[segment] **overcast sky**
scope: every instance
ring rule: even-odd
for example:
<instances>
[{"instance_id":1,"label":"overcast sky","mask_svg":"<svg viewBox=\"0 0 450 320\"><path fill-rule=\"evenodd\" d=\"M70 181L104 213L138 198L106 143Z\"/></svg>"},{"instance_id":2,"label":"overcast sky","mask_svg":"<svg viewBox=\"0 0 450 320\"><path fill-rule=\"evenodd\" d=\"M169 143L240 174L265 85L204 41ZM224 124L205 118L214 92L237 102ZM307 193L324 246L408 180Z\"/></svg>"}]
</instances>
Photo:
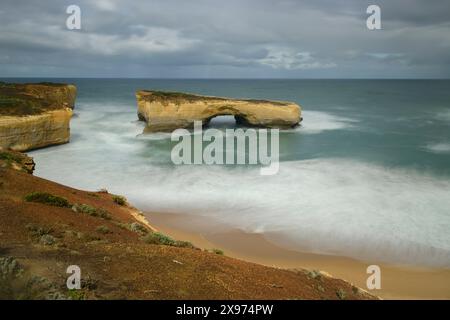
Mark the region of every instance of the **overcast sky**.
<instances>
[{"instance_id":1,"label":"overcast sky","mask_svg":"<svg viewBox=\"0 0 450 320\"><path fill-rule=\"evenodd\" d=\"M161 78L450 78L450 1L444 0L253 0L150 0L145 1L99 0L94 1L74 0L45 0L38 1L0 0L0 77L138 77ZM382 30L369 31L366 26L366 9L371 3L381 6ZM81 8L81 30L71 31L66 28L66 7L73 3Z\"/></svg>"}]
</instances>

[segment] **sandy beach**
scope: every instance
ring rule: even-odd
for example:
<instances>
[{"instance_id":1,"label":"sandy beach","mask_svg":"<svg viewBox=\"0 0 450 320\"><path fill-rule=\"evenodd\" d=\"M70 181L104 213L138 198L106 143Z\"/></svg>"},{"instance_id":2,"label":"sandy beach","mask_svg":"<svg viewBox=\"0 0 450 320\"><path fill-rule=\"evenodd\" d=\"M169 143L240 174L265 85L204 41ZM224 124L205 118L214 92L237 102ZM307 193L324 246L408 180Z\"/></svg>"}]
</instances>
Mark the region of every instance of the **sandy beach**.
<instances>
[{"instance_id":1,"label":"sandy beach","mask_svg":"<svg viewBox=\"0 0 450 320\"><path fill-rule=\"evenodd\" d=\"M295 251L284 246L280 246L276 234L249 233L226 226L216 221L195 216L167 213L152 213L146 212L145 214L152 226L161 232L174 238L186 240L203 249L211 249L216 248L224 251L225 255L247 261L274 267L290 269L301 268L324 271L335 277L346 280L361 288L366 289L366 280L369 275L365 271L370 264L378 264L381 269L381 290L370 290L369 292L384 299L450 299L450 269L436 269L389 265L382 263L359 261L345 257L324 255Z\"/></svg>"}]
</instances>

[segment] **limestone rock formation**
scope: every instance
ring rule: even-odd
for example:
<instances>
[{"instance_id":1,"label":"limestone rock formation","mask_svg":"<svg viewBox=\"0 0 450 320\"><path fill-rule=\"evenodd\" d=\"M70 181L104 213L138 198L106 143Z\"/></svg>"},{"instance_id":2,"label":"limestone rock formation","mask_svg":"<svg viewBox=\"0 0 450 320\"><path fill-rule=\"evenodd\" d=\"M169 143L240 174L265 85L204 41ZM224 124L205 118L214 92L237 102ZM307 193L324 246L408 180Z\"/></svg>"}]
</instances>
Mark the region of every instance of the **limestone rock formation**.
<instances>
[{"instance_id":1,"label":"limestone rock formation","mask_svg":"<svg viewBox=\"0 0 450 320\"><path fill-rule=\"evenodd\" d=\"M0 148L22 151L69 142L70 136L70 120L72 116L76 94L76 87L72 85L44 83L34 84L9 84L0 82Z\"/></svg>"},{"instance_id":2,"label":"limestone rock formation","mask_svg":"<svg viewBox=\"0 0 450 320\"><path fill-rule=\"evenodd\" d=\"M33 158L23 153L9 150L0 149L0 168L8 167L19 171L23 171L32 174L35 168L35 163Z\"/></svg>"},{"instance_id":3,"label":"limestone rock formation","mask_svg":"<svg viewBox=\"0 0 450 320\"><path fill-rule=\"evenodd\" d=\"M273 128L290 128L298 125L301 120L301 109L297 104L290 102L258 100L244 100L171 92L151 91L141 90L136 93L138 108L138 116L140 120L145 120L147 123L146 131L154 132L157 131L171 131L178 128L189 128L193 126L194 121L201 121L206 126L212 118L222 115L233 115L238 123L250 126Z\"/></svg>"}]
</instances>

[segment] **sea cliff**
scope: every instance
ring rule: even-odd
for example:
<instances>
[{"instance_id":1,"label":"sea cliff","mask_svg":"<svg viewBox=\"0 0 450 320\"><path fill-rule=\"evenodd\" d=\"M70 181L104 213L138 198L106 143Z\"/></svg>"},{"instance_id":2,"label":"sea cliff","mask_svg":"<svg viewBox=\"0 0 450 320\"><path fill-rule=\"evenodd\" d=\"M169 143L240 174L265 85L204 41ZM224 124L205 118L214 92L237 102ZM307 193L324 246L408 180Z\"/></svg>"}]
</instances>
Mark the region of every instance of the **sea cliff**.
<instances>
[{"instance_id":1,"label":"sea cliff","mask_svg":"<svg viewBox=\"0 0 450 320\"><path fill-rule=\"evenodd\" d=\"M52 145L60 144L69 142L70 136L70 122L73 112L76 94L76 87L72 85L46 83L32 84L14 84L0 83L0 148L18 151L25 151Z\"/></svg>"}]
</instances>

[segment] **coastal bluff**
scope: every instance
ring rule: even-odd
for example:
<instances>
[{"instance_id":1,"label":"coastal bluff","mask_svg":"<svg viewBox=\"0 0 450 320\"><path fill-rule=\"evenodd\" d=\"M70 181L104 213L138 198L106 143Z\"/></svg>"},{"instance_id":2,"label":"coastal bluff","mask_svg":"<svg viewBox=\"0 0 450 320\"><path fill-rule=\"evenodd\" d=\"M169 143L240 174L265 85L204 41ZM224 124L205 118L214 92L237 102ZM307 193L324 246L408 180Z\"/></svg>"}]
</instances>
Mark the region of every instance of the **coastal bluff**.
<instances>
[{"instance_id":1,"label":"coastal bluff","mask_svg":"<svg viewBox=\"0 0 450 320\"><path fill-rule=\"evenodd\" d=\"M207 125L211 119L217 116L228 115L234 116L238 124L257 127L272 128L291 128L297 126L301 120L301 107L293 102L243 99L238 99L191 94L176 92L168 92L141 90L136 93L138 108L138 115L139 119L147 122L146 132L166 132L174 130L178 128L189 128L193 127L194 121L201 121L203 125Z\"/></svg>"},{"instance_id":2,"label":"coastal bluff","mask_svg":"<svg viewBox=\"0 0 450 320\"><path fill-rule=\"evenodd\" d=\"M38 148L70 142L70 120L72 116L77 91L75 85L65 84L47 83L25 84L15 84L0 82L0 148L18 151L25 151Z\"/></svg>"}]
</instances>

